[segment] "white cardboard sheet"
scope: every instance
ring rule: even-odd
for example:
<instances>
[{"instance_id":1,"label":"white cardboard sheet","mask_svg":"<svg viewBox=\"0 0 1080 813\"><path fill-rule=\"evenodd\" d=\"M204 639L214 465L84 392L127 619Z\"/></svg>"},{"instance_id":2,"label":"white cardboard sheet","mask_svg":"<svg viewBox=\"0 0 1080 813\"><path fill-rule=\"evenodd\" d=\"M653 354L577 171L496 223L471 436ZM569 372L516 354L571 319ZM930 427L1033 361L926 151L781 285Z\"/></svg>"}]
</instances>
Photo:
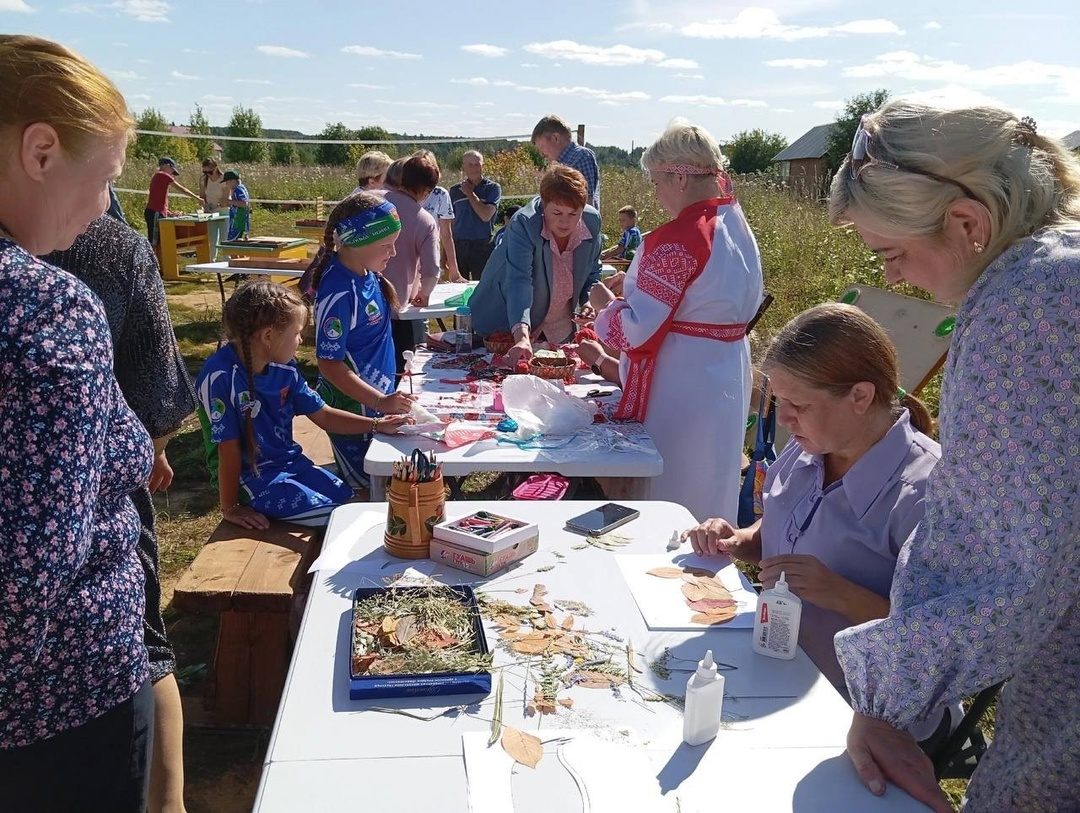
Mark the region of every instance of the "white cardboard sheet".
<instances>
[{"instance_id":1,"label":"white cardboard sheet","mask_svg":"<svg viewBox=\"0 0 1080 813\"><path fill-rule=\"evenodd\" d=\"M700 557L691 553L669 552L643 555L616 554L614 558L649 629L661 630L745 629L753 627L757 603L757 595L747 579L728 557ZM711 625L698 624L690 620L696 611L689 607L681 589L684 582L680 579L667 579L649 575L648 571L656 567L703 567L717 572L717 576L732 594L737 603L737 616L725 624Z\"/></svg>"}]
</instances>

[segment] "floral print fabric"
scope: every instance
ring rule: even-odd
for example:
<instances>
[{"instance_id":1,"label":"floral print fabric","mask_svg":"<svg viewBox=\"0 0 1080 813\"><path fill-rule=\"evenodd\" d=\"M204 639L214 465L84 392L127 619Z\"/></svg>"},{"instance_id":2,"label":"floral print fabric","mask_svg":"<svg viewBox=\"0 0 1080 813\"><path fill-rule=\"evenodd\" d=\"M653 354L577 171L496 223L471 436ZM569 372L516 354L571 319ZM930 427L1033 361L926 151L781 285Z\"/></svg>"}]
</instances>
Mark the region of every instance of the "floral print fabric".
<instances>
[{"instance_id":1,"label":"floral print fabric","mask_svg":"<svg viewBox=\"0 0 1080 813\"><path fill-rule=\"evenodd\" d=\"M0 749L23 746L81 725L130 698L149 674L143 636L143 572L135 552L141 524L128 494L149 477L153 449L148 435L125 402L113 375L110 332L101 303L75 278L35 258L5 240L0 240L0 609Z\"/></svg>"},{"instance_id":2,"label":"floral print fabric","mask_svg":"<svg viewBox=\"0 0 1080 813\"><path fill-rule=\"evenodd\" d=\"M933 709L1009 678L997 710L995 739L969 784L966 812L1075 810L1080 794L1080 412L1080 233L1044 230L1003 253L974 284L959 311L942 390L940 429L942 457L928 484L925 519L902 550L891 590L891 616L838 633L836 645L855 710L905 729Z\"/></svg>"}]
</instances>

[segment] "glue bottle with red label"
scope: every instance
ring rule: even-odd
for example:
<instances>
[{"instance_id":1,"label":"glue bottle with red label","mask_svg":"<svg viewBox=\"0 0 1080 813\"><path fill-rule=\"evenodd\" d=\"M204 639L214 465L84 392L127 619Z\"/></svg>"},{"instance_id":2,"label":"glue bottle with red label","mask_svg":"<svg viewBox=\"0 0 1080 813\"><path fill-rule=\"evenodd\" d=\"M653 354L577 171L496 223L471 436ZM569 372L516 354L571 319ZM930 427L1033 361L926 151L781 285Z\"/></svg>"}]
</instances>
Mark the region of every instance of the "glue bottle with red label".
<instances>
[{"instance_id":1,"label":"glue bottle with red label","mask_svg":"<svg viewBox=\"0 0 1080 813\"><path fill-rule=\"evenodd\" d=\"M801 600L789 590L783 571L773 588L763 591L759 596L753 635L753 647L754 651L767 656L782 659L793 659L796 653L801 616Z\"/></svg>"}]
</instances>

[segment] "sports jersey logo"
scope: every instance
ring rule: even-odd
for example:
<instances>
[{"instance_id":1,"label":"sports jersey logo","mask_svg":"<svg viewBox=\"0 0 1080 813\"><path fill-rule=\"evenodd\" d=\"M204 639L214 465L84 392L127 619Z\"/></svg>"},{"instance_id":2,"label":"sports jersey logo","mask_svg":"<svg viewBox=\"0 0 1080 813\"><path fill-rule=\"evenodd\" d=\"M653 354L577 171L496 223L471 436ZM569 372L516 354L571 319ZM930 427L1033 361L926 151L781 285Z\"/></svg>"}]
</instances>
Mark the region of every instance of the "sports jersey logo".
<instances>
[{"instance_id":1,"label":"sports jersey logo","mask_svg":"<svg viewBox=\"0 0 1080 813\"><path fill-rule=\"evenodd\" d=\"M219 398L213 398L210 403L210 417L212 422L218 422L224 417L225 411L225 404L223 400Z\"/></svg>"},{"instance_id":2,"label":"sports jersey logo","mask_svg":"<svg viewBox=\"0 0 1080 813\"><path fill-rule=\"evenodd\" d=\"M325 335L331 339L339 339L343 334L342 325L340 319L334 316L330 316L324 320L322 328Z\"/></svg>"},{"instance_id":3,"label":"sports jersey logo","mask_svg":"<svg viewBox=\"0 0 1080 813\"><path fill-rule=\"evenodd\" d=\"M252 399L249 392L245 390L240 392L237 397L239 408L241 413L250 410L250 417L253 419L258 416L260 412L261 402L257 399Z\"/></svg>"},{"instance_id":4,"label":"sports jersey logo","mask_svg":"<svg viewBox=\"0 0 1080 813\"><path fill-rule=\"evenodd\" d=\"M379 307L377 302L372 301L367 304L365 309L366 313L369 317L375 316L379 314Z\"/></svg>"}]
</instances>

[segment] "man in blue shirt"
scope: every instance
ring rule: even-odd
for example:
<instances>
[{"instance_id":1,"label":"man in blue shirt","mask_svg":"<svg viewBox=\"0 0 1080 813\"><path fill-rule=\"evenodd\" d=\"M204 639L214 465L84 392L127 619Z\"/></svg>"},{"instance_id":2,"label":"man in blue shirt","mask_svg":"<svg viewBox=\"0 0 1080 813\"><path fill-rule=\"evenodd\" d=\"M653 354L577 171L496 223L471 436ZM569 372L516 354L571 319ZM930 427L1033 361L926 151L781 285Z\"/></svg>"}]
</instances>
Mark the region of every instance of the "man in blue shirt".
<instances>
[{"instance_id":1,"label":"man in blue shirt","mask_svg":"<svg viewBox=\"0 0 1080 813\"><path fill-rule=\"evenodd\" d=\"M483 176L483 157L478 151L470 150L464 153L462 167L465 178L450 188L450 197L454 212L453 237L459 272L468 280L479 280L485 265L493 249L492 234L501 194L501 186Z\"/></svg>"},{"instance_id":2,"label":"man in blue shirt","mask_svg":"<svg viewBox=\"0 0 1080 813\"><path fill-rule=\"evenodd\" d=\"M532 133L532 143L548 161L561 163L579 171L585 178L588 188L588 203L599 211L600 207L600 178L597 160L593 151L573 142L570 128L564 120L553 114L539 120Z\"/></svg>"}]
</instances>

